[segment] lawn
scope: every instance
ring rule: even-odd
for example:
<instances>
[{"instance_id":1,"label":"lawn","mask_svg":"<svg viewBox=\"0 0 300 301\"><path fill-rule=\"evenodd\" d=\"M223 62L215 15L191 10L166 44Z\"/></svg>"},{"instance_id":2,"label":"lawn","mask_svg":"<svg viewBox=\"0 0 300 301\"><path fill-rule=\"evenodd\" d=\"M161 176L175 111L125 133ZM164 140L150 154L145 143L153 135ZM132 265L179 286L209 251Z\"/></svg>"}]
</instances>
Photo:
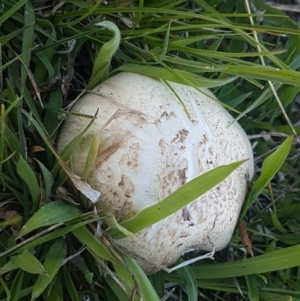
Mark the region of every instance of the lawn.
<instances>
[{"instance_id":1,"label":"lawn","mask_svg":"<svg viewBox=\"0 0 300 301\"><path fill-rule=\"evenodd\" d=\"M69 0L65 1L19 0L1 0L0 6L0 301L35 300L155 301L160 300L204 301L221 300L279 301L300 300L300 162L299 158L300 110L300 37L299 24L282 12L258 0L191 0L145 0L135 1L113 0ZM174 265L193 262L171 272L166 268L147 276L136 262L137 257L117 243L118 239L132 235L168 217L217 185L239 166L240 162L219 166L183 186L159 202L124 221L105 208L92 206L98 201L99 191L91 187L88 180L96 160L99 145L96 137L91 143L82 174L77 175L71 162L74 149L97 120L97 116L84 116L70 110L81 97L111 77L122 72L130 72L154 78L170 86L168 82L209 89L247 134L253 150L255 171L253 179L249 179L248 190L232 238L226 247L209 257L205 251L185 253ZM57 143L64 121L73 116L86 118L87 124L62 152L57 150ZM130 114L145 118L132 110ZM205 259L193 261L199 255ZM178 200L173 207L171 198Z\"/></svg>"}]
</instances>

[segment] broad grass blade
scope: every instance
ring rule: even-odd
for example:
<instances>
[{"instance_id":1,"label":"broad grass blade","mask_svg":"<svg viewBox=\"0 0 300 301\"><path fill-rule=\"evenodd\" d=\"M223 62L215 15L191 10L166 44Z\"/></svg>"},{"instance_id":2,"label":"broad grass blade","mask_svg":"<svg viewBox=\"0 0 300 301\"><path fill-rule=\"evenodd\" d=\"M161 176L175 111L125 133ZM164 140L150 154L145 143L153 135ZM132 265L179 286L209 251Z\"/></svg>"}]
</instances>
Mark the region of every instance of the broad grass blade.
<instances>
[{"instance_id":1,"label":"broad grass blade","mask_svg":"<svg viewBox=\"0 0 300 301\"><path fill-rule=\"evenodd\" d=\"M147 208L137 214L137 215L130 219L121 223L121 226L125 227L129 232L135 233L167 217L190 203L208 191L222 181L244 162L244 160L221 166L220 166L198 177L187 183L163 200L154 205ZM107 232L114 238L117 239L126 237L125 235L116 229L112 229Z\"/></svg>"},{"instance_id":2,"label":"broad grass blade","mask_svg":"<svg viewBox=\"0 0 300 301\"><path fill-rule=\"evenodd\" d=\"M126 286L128 287L132 287L134 286L134 282L130 273L130 271L128 271L126 267L118 262L116 263L114 263L114 267L115 273L117 276L119 280L123 281Z\"/></svg>"},{"instance_id":3,"label":"broad grass blade","mask_svg":"<svg viewBox=\"0 0 300 301\"><path fill-rule=\"evenodd\" d=\"M140 293L142 297L142 300L153 301L158 301L160 300L150 282L146 275L144 273L139 266L133 259L128 256L122 253L122 257L130 269L130 270L134 276L137 283L139 287Z\"/></svg>"},{"instance_id":4,"label":"broad grass blade","mask_svg":"<svg viewBox=\"0 0 300 301\"><path fill-rule=\"evenodd\" d=\"M130 296L129 295L124 289L120 287L117 282L113 280L113 278L108 275L105 278L106 281L109 286L113 292L117 297L117 300L121 301L125 301L130 300Z\"/></svg>"},{"instance_id":5,"label":"broad grass blade","mask_svg":"<svg viewBox=\"0 0 300 301\"><path fill-rule=\"evenodd\" d=\"M87 246L93 253L100 257L104 259L109 260L114 262L115 260L114 258L104 245L97 238L92 235L90 231L85 227L79 227L81 228L74 229L72 232L77 238L80 242Z\"/></svg>"},{"instance_id":6,"label":"broad grass blade","mask_svg":"<svg viewBox=\"0 0 300 301\"><path fill-rule=\"evenodd\" d=\"M250 301L259 301L258 286L257 280L255 275L249 275L245 277L248 289L248 297Z\"/></svg>"},{"instance_id":7,"label":"broad grass blade","mask_svg":"<svg viewBox=\"0 0 300 301\"><path fill-rule=\"evenodd\" d=\"M193 271L190 266L186 266L177 270L176 271L178 275L181 279L185 287L186 292L188 296L188 300L191 301L197 301L198 299L198 291L196 278ZM182 262L183 262L183 260L179 260Z\"/></svg>"},{"instance_id":8,"label":"broad grass blade","mask_svg":"<svg viewBox=\"0 0 300 301\"><path fill-rule=\"evenodd\" d=\"M29 273L36 274L41 274L47 276L47 274L45 270L39 260L27 250L26 250L21 254L16 256L12 256L10 259L14 265L15 265L21 269Z\"/></svg>"},{"instance_id":9,"label":"broad grass blade","mask_svg":"<svg viewBox=\"0 0 300 301\"><path fill-rule=\"evenodd\" d=\"M45 229L44 234L42 231L41 236L33 240L29 239L27 243L24 245L18 247L18 245L17 244L16 248L10 248L13 250L8 250L2 253L0 253L0 258L7 254L8 253L17 254L29 248L32 248L40 245L47 242L63 236L73 231L78 228L82 227L88 224L98 221L100 219L96 218L98 219L91 219L80 222L62 227L58 229L54 228L57 230L53 231L54 230L50 228L50 232L49 234L49 229ZM59 227L62 224L58 224Z\"/></svg>"},{"instance_id":10,"label":"broad grass blade","mask_svg":"<svg viewBox=\"0 0 300 301\"><path fill-rule=\"evenodd\" d=\"M14 263L13 265L12 261L8 261L6 264L0 267L0 276L7 273L7 272L11 272L10 271L18 269L18 268Z\"/></svg>"},{"instance_id":11,"label":"broad grass blade","mask_svg":"<svg viewBox=\"0 0 300 301\"><path fill-rule=\"evenodd\" d=\"M32 301L39 297L45 290L52 281L58 272L66 255L66 245L64 239L62 237L55 240L50 249L43 265L48 275L48 277L41 275L39 276L32 289L32 297L31 299Z\"/></svg>"},{"instance_id":12,"label":"broad grass blade","mask_svg":"<svg viewBox=\"0 0 300 301\"><path fill-rule=\"evenodd\" d=\"M94 66L92 76L88 85L88 89L92 89L94 88L103 81L108 78L110 65L111 60L114 54L117 50L119 46L121 38L120 32L117 26L113 23L109 21L104 21L96 24L96 25L101 26L113 32L114 33L114 37L103 45L95 62L94 61Z\"/></svg>"},{"instance_id":13,"label":"broad grass blade","mask_svg":"<svg viewBox=\"0 0 300 301\"><path fill-rule=\"evenodd\" d=\"M61 200L57 200L49 203L39 209L28 221L21 230L19 234L19 238L25 235L38 228L69 221L77 217L82 214L81 210L77 207L65 201Z\"/></svg>"},{"instance_id":14,"label":"broad grass blade","mask_svg":"<svg viewBox=\"0 0 300 301\"><path fill-rule=\"evenodd\" d=\"M243 207L242 211L240 215L240 219L244 217L248 209L255 201L264 188L272 179L277 172L284 163L290 151L294 136L290 136L280 145L276 151L275 151L264 160L261 173L259 177L256 181Z\"/></svg>"}]
</instances>

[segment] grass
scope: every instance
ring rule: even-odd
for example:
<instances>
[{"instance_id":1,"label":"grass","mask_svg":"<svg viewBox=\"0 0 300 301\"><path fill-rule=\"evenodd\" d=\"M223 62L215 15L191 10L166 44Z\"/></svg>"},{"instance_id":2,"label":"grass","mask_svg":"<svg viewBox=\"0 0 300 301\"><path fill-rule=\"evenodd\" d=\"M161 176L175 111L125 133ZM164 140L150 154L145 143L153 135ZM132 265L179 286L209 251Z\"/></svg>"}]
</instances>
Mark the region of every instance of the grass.
<instances>
[{"instance_id":1,"label":"grass","mask_svg":"<svg viewBox=\"0 0 300 301\"><path fill-rule=\"evenodd\" d=\"M258 0L246 1L195 0L188 2L182 0L146 1L47 1L3 0L0 15L0 237L0 300L120 300L189 300L300 300L300 263L299 146L300 120L298 95L300 87L300 49L298 25L281 12ZM65 108L75 99L110 76L121 71L129 71L199 87L209 87L247 132L254 146L256 174L241 213L239 224L228 247L215 254L215 260L206 259L168 274L163 271L146 277L134 260L111 244L110 236L120 237L136 231L164 217L156 214L155 208L149 208L132 219L119 224L114 217L105 212L98 214L86 211L87 197L82 188L83 182L74 175L65 162L72 150L72 144L60 157L54 148L60 126L68 113ZM217 183L236 166L225 167L222 176L217 169L195 180ZM187 185L176 192L180 207L193 200L181 197L189 190L199 195L206 192L193 190ZM98 240L93 234L100 234L96 227L104 221L113 228L108 232L102 231ZM251 241L254 258L247 254L244 244ZM198 254L188 253L179 262L193 258ZM167 197L162 204L169 208Z\"/></svg>"}]
</instances>

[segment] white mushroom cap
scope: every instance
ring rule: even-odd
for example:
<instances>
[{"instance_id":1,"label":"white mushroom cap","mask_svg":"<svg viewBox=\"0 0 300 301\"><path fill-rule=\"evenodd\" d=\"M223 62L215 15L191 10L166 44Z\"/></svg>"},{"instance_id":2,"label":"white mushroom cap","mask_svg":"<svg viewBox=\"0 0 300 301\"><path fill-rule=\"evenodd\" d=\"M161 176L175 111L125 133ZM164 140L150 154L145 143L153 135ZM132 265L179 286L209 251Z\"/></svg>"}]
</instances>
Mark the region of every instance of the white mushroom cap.
<instances>
[{"instance_id":1,"label":"white mushroom cap","mask_svg":"<svg viewBox=\"0 0 300 301\"><path fill-rule=\"evenodd\" d=\"M81 175L86 159L89 142L97 133L100 140L98 155L99 159L88 179L88 183L102 194L98 206L114 213L119 220L126 220L142 210L158 202L187 182L215 167L244 159L249 159L221 183L187 206L187 215L181 210L162 221L137 233L134 238L127 238L117 241L137 258L144 258L149 264L142 260L138 260L145 272L149 273L158 269L151 262L167 266L177 260L182 253L195 249L211 251L213 246L218 250L224 248L231 239L247 190L247 180L253 177L253 154L248 138L238 123L234 122L231 116L215 99L209 90L203 88L200 92L192 87L169 83L177 95L163 82L137 74L123 72L109 79L79 100L71 111L93 116L99 107L99 112L97 118L73 153L72 168L76 174ZM70 115L62 127L57 149L60 151L77 135L86 127L90 120L86 118ZM102 129L105 124L119 109L121 113Z\"/></svg>"}]
</instances>

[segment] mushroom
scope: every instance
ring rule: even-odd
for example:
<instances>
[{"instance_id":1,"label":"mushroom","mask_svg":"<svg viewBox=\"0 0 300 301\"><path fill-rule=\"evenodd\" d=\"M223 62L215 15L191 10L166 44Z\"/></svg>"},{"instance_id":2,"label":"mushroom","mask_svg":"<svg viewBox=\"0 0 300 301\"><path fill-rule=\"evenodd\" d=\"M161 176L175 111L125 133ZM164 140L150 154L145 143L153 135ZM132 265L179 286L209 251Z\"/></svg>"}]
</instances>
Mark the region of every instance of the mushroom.
<instances>
[{"instance_id":1,"label":"mushroom","mask_svg":"<svg viewBox=\"0 0 300 301\"><path fill-rule=\"evenodd\" d=\"M97 118L74 149L72 156L72 169L78 176L82 174L91 140L97 135L99 139L98 157L87 180L92 188L101 192L101 196L97 206L113 213L120 222L132 217L142 210L160 201L190 180L216 167L245 159L249 159L222 182L178 212L130 237L118 240L118 244L132 254L146 273L151 273L163 266L168 266L176 261L183 253L193 250L209 251L222 249L229 243L247 192L247 180L252 178L254 170L252 149L245 132L233 118L216 100L212 93L206 89L196 89L192 87L170 82L165 82L137 74L124 72L114 76L83 96L74 106L72 111L80 114L70 115L63 124L57 146L59 152L87 126L90 120L82 115L94 115L99 108Z\"/></svg>"}]
</instances>

